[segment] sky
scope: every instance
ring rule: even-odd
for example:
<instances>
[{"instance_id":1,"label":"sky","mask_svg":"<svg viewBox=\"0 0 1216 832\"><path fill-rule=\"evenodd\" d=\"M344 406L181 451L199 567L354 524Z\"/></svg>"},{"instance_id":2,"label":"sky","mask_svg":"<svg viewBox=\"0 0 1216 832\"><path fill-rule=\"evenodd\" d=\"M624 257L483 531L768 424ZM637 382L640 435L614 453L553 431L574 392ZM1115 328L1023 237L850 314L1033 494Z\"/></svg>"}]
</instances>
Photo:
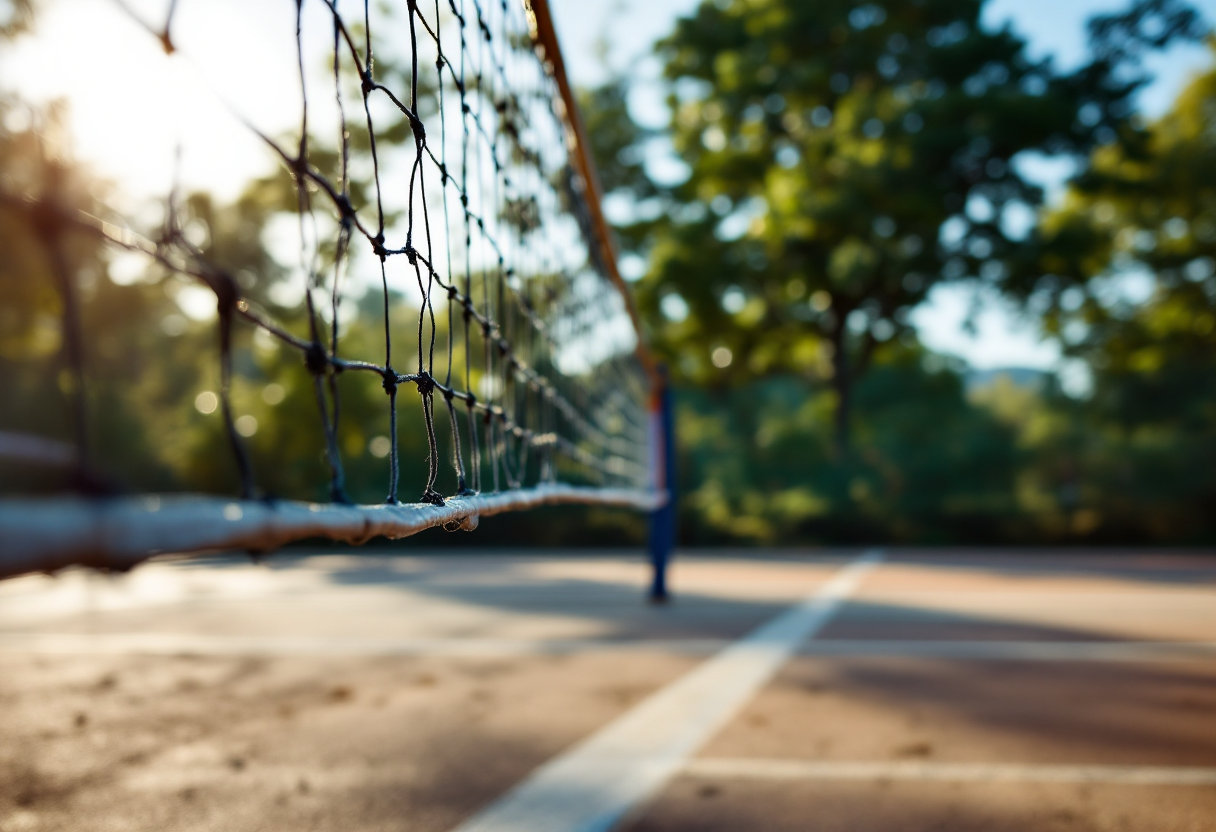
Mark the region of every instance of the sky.
<instances>
[{"instance_id":1,"label":"sky","mask_svg":"<svg viewBox=\"0 0 1216 832\"><path fill-rule=\"evenodd\" d=\"M0 86L15 87L33 100L69 95L78 157L137 194L167 194L176 174L184 186L205 186L222 198L234 197L244 182L269 170L267 151L241 122L248 121L270 134L290 129L299 115L298 81L294 55L294 3L289 0L180 0L174 29L180 52L168 60L157 44L114 0L47 0L37 35L0 53ZM663 93L651 47L681 15L691 12L700 0L550 0L568 70L576 86L593 86L613 71L628 70L638 83L630 108L637 120L659 127L664 123ZM960 357L979 370L1013 366L1060 370L1081 392L1085 381L1078 365L1064 366L1058 348L1000 298L963 286L938 286L912 317L923 342L932 349ZM985 22L992 27L1008 24L1028 38L1034 55L1053 55L1062 69L1078 64L1085 56L1084 21L1092 14L1122 8L1124 0L992 0L986 7ZM1142 95L1141 106L1150 117L1162 113L1192 74L1208 65L1208 53L1202 47L1178 47L1148 63L1157 79ZM323 3L306 1L305 33L309 48L323 49L328 34ZM125 0L127 8L157 26L162 18L167 0ZM1038 171L1046 185L1057 187L1067 167L1045 165ZM977 309L973 335L962 326L970 310ZM321 118L329 101L322 96L311 104ZM610 44L606 56L598 44Z\"/></svg>"},{"instance_id":2,"label":"sky","mask_svg":"<svg viewBox=\"0 0 1216 832\"><path fill-rule=\"evenodd\" d=\"M43 0L33 36L20 39L0 56L0 85L14 87L30 100L68 97L76 155L135 194L165 194L173 181L180 144L183 183L213 187L221 197L233 197L250 177L266 173L268 156L256 136L239 123L243 118L274 135L298 120L299 103L294 31L295 4L287 0L179 0L172 32L178 52L170 59L134 16L159 28L165 17L166 0L123 0L130 15L115 0ZM321 38L325 30L324 5L311 1L308 31ZM197 146L194 139L205 135L205 146Z\"/></svg>"}]
</instances>

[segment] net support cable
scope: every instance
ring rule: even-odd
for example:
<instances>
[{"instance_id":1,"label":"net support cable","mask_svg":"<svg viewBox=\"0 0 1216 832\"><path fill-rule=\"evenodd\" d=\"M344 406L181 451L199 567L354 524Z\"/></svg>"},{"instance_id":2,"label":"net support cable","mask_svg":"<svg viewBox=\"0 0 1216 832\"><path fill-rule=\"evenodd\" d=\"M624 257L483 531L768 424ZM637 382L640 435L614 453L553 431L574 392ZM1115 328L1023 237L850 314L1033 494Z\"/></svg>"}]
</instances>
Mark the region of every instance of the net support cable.
<instances>
[{"instance_id":1,"label":"net support cable","mask_svg":"<svg viewBox=\"0 0 1216 832\"><path fill-rule=\"evenodd\" d=\"M79 565L125 570L151 555L239 548L260 552L316 536L359 544L375 536L399 538L433 527L473 530L480 517L554 504L583 503L655 511L667 498L647 434L664 381L644 341L637 310L617 267L613 238L601 206L601 188L546 0L436 0L428 12L419 0L403 0L409 49L405 89L391 89L374 71L371 4L364 0L358 27L347 24L336 0L319 0L332 19L332 90L340 120L339 172L326 174L312 163L302 0L296 0L296 27L301 105L297 146L269 137L242 119L291 173L297 193L306 334L298 333L243 296L236 276L207 258L183 231L176 192L168 200L164 230L155 239L133 231L121 218L104 219L64 206L55 174L45 177L40 195L0 191L0 211L21 213L45 245L62 304L74 443L0 430L0 456L72 467L84 496L0 499L0 577ZM167 272L195 280L216 293L220 352L218 407L240 484L241 499L202 495L99 495L93 482L86 389L86 357L73 267L59 253L71 234L93 234L114 248L142 254ZM271 499L261 493L231 405L235 324L254 326L303 357L319 409L332 503ZM346 495L337 379L340 373L372 374L388 396L389 492L384 505L352 505ZM353 247L362 237L377 262L383 303L384 360L362 360L340 354L339 307ZM429 470L418 503L399 502L398 395L408 384L420 395ZM385 99L407 124L414 156L406 177L392 173L407 226L401 241L381 183L388 146L379 146L372 99ZM409 372L394 369L390 290L403 274L387 267L401 259L421 300ZM369 205L354 205L350 129L365 127L373 178ZM627 353L596 356L613 313L627 320L634 339ZM333 214L339 229L323 264L316 212ZM358 117L348 115L342 73L355 73L361 92ZM173 55L173 1L162 28L139 21ZM441 496L443 462L450 461L453 496ZM582 261L569 258L572 239L581 239ZM575 483L558 479L573 470Z\"/></svg>"}]
</instances>

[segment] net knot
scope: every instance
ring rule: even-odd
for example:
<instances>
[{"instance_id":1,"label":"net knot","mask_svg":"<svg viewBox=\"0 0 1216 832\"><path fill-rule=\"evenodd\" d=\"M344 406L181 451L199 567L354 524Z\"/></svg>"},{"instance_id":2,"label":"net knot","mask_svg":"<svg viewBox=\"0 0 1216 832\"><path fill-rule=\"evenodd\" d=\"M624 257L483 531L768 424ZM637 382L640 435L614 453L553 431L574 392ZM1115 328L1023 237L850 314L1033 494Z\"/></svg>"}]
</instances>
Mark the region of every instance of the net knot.
<instances>
[{"instance_id":1,"label":"net knot","mask_svg":"<svg viewBox=\"0 0 1216 832\"><path fill-rule=\"evenodd\" d=\"M305 366L312 375L317 376L321 375L325 373L328 365L328 360L324 349L319 342L313 341L304 352Z\"/></svg>"},{"instance_id":2,"label":"net knot","mask_svg":"<svg viewBox=\"0 0 1216 832\"><path fill-rule=\"evenodd\" d=\"M474 393L470 391L465 394L465 399L468 409L472 410L476 408L478 401Z\"/></svg>"},{"instance_id":3,"label":"net knot","mask_svg":"<svg viewBox=\"0 0 1216 832\"><path fill-rule=\"evenodd\" d=\"M403 108L415 137L416 142L421 143L425 143L425 128L423 123L416 113L408 108Z\"/></svg>"},{"instance_id":4,"label":"net knot","mask_svg":"<svg viewBox=\"0 0 1216 832\"><path fill-rule=\"evenodd\" d=\"M449 285L447 288L447 292L449 300L454 301L458 299L458 291L455 285Z\"/></svg>"},{"instance_id":5,"label":"net knot","mask_svg":"<svg viewBox=\"0 0 1216 832\"><path fill-rule=\"evenodd\" d=\"M421 503L437 506L444 506L445 504L444 498L436 491L432 488L427 488L420 499Z\"/></svg>"},{"instance_id":6,"label":"net knot","mask_svg":"<svg viewBox=\"0 0 1216 832\"><path fill-rule=\"evenodd\" d=\"M366 96L370 94L375 87L375 83L372 76L372 71L370 65L364 72L361 79L361 87L363 95Z\"/></svg>"},{"instance_id":7,"label":"net knot","mask_svg":"<svg viewBox=\"0 0 1216 832\"><path fill-rule=\"evenodd\" d=\"M335 200L341 217L341 222L342 228L348 231L352 228L355 216L355 211L348 197L343 194L339 194Z\"/></svg>"},{"instance_id":8,"label":"net knot","mask_svg":"<svg viewBox=\"0 0 1216 832\"><path fill-rule=\"evenodd\" d=\"M431 395L435 388L435 382L428 372L424 370L416 375L413 380L416 384L421 395L425 397Z\"/></svg>"},{"instance_id":9,"label":"net knot","mask_svg":"<svg viewBox=\"0 0 1216 832\"><path fill-rule=\"evenodd\" d=\"M418 262L418 251L413 247L411 242L407 240L404 252L410 265L416 266Z\"/></svg>"},{"instance_id":10,"label":"net knot","mask_svg":"<svg viewBox=\"0 0 1216 832\"><path fill-rule=\"evenodd\" d=\"M371 240L374 253L379 257L382 262L387 259L388 253L384 246L384 235L382 231Z\"/></svg>"},{"instance_id":11,"label":"net knot","mask_svg":"<svg viewBox=\"0 0 1216 832\"><path fill-rule=\"evenodd\" d=\"M382 372L382 386L386 393L393 396L396 392L398 384L398 375L391 367L387 367Z\"/></svg>"}]
</instances>

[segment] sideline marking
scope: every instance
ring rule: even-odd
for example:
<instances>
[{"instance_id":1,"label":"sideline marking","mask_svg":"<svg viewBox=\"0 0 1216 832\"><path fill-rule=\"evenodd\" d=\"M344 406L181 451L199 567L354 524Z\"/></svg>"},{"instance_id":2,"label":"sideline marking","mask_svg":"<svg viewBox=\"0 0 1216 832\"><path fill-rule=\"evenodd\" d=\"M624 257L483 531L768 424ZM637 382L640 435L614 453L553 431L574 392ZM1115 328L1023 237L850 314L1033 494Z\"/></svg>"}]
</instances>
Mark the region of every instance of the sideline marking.
<instances>
[{"instance_id":1,"label":"sideline marking","mask_svg":"<svg viewBox=\"0 0 1216 832\"><path fill-rule=\"evenodd\" d=\"M729 758L704 758L691 761L683 771L689 776L763 780L875 780L942 781L987 783L1079 783L1137 785L1216 785L1216 768L1097 765L1049 765L927 762L864 762Z\"/></svg>"},{"instance_id":2,"label":"sideline marking","mask_svg":"<svg viewBox=\"0 0 1216 832\"><path fill-rule=\"evenodd\" d=\"M765 684L805 639L814 636L882 558L881 550L870 550L844 567L800 603L761 626L676 681L657 692L573 748L541 766L517 786L457 828L458 832L607 832L682 770L688 758Z\"/></svg>"},{"instance_id":3,"label":"sideline marking","mask_svg":"<svg viewBox=\"0 0 1216 832\"><path fill-rule=\"evenodd\" d=\"M954 660L1067 661L1162 661L1196 659L1209 660L1216 656L1216 641L1100 641L1081 642L951 640L858 640L824 640L808 643L799 650L800 655L816 657L867 658L903 657Z\"/></svg>"},{"instance_id":4,"label":"sideline marking","mask_svg":"<svg viewBox=\"0 0 1216 832\"><path fill-rule=\"evenodd\" d=\"M212 635L190 633L0 633L0 653L116 655L211 656L362 656L517 657L648 651L682 655L713 656L732 643L720 638L662 639L551 638L522 639L506 638L310 636ZM798 655L817 658L917 658L951 660L1140 662L1204 660L1216 659L1216 641L1141 641L1089 642L872 640L810 640L796 649Z\"/></svg>"},{"instance_id":5,"label":"sideline marking","mask_svg":"<svg viewBox=\"0 0 1216 832\"><path fill-rule=\"evenodd\" d=\"M532 639L441 637L394 638L330 636L268 636L177 634L171 633L0 633L0 653L119 655L133 654L174 656L181 655L218 656L243 655L290 656L425 656L448 657L518 657L591 653L648 651L710 656L732 643L724 639L678 639L622 640L587 638Z\"/></svg>"}]
</instances>

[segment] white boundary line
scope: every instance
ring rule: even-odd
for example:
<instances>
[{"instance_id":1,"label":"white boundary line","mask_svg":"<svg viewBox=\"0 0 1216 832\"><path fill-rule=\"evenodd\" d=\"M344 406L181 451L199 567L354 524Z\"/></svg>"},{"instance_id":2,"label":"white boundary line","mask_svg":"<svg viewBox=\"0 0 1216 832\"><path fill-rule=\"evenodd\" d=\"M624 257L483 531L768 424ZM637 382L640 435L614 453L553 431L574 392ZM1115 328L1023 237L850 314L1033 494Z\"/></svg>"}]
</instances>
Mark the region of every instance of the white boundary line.
<instances>
[{"instance_id":1,"label":"white boundary line","mask_svg":"<svg viewBox=\"0 0 1216 832\"><path fill-rule=\"evenodd\" d=\"M812 642L802 647L800 655L819 658L918 658L950 660L1071 661L1160 661L1216 658L1216 642L1210 641L1130 641L1094 642L1001 641L969 640L965 641L931 640L825 640Z\"/></svg>"},{"instance_id":2,"label":"white boundary line","mask_svg":"<svg viewBox=\"0 0 1216 832\"><path fill-rule=\"evenodd\" d=\"M688 758L741 708L779 669L803 640L813 636L883 557L874 549L848 564L805 600L750 633L675 682L662 689L573 748L543 765L514 789L458 827L458 832L608 832L635 807L645 802L684 767Z\"/></svg>"},{"instance_id":3,"label":"white boundary line","mask_svg":"<svg viewBox=\"0 0 1216 832\"><path fill-rule=\"evenodd\" d=\"M713 655L730 643L722 639L685 639L619 640L577 638L565 639L510 639L447 637L380 638L376 637L218 635L159 633L0 633L0 653L120 655L136 654L156 655L375 656L498 657L516 657L616 652L659 652L683 655Z\"/></svg>"},{"instance_id":4,"label":"white boundary line","mask_svg":"<svg viewBox=\"0 0 1216 832\"><path fill-rule=\"evenodd\" d=\"M717 638L611 640L600 638L557 638L373 637L316 635L213 635L194 633L117 632L108 633L30 632L0 632L0 653L141 655L396 656L477 657L515 657L637 651L710 656L730 645L728 640ZM956 661L1094 661L1098 662L1209 661L1216 658L1216 642L1150 642L912 641L812 640L798 647L795 654L810 658L917 658Z\"/></svg>"},{"instance_id":5,"label":"white boundary line","mask_svg":"<svg viewBox=\"0 0 1216 832\"><path fill-rule=\"evenodd\" d=\"M762 780L886 780L997 783L1077 783L1132 785L1182 785L1197 786L1216 785L1216 767L1174 767L1087 765L994 764L989 763L804 761L794 760L731 758L702 758L690 762L683 771L693 777Z\"/></svg>"}]
</instances>

